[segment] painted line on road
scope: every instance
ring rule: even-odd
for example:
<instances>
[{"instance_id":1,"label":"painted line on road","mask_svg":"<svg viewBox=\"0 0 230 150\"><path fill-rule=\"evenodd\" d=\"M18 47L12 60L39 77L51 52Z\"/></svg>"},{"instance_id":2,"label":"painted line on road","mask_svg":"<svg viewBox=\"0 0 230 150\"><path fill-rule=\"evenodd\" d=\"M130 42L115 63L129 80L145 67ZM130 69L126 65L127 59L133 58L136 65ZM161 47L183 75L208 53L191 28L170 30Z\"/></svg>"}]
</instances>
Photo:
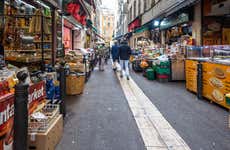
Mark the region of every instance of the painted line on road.
<instances>
[{"instance_id":1,"label":"painted line on road","mask_svg":"<svg viewBox=\"0 0 230 150\"><path fill-rule=\"evenodd\" d=\"M132 112L137 125L147 150L190 150L189 146L186 143L180 136L176 131L163 116L153 103L150 100L138 86L132 78L131 77L129 81L124 78L121 79L117 73L117 76L119 80L127 100L130 108Z\"/></svg>"}]
</instances>

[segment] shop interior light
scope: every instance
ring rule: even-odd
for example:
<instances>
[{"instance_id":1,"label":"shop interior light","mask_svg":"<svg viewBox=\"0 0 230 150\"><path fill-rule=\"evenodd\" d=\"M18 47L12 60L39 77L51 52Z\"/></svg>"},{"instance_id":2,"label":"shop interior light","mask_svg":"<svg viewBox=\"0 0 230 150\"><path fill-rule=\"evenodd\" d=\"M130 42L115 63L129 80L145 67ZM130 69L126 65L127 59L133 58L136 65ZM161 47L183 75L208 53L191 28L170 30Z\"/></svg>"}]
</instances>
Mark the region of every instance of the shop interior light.
<instances>
[{"instance_id":1,"label":"shop interior light","mask_svg":"<svg viewBox=\"0 0 230 150\"><path fill-rule=\"evenodd\" d=\"M188 24L186 23L181 26L184 27L188 26Z\"/></svg>"},{"instance_id":2,"label":"shop interior light","mask_svg":"<svg viewBox=\"0 0 230 150\"><path fill-rule=\"evenodd\" d=\"M156 20L154 22L154 26L157 27L160 25L160 22Z\"/></svg>"}]
</instances>

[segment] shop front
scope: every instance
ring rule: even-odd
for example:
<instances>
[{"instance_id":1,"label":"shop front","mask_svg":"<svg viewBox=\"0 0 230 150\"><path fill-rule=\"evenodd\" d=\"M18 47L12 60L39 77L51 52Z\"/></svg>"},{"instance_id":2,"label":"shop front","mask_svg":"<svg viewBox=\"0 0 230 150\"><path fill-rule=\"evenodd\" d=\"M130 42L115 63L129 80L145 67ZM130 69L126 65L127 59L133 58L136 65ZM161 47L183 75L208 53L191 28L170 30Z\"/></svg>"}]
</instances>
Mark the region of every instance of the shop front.
<instances>
[{"instance_id":1,"label":"shop front","mask_svg":"<svg viewBox=\"0 0 230 150\"><path fill-rule=\"evenodd\" d=\"M58 46L54 46L54 43L57 43L57 39L54 39L54 29L56 29L56 24L54 24L55 12L55 7L49 3L41 1L37 2L33 2L27 3L27 1L9 1L5 0L4 3L4 11L1 15L2 22L1 23L2 31L1 35L2 39L2 43L4 47L5 51L5 59L9 62L17 66L30 66L29 68L32 70L37 70L42 66L44 71L44 64L54 64L56 48Z\"/></svg>"}]
</instances>

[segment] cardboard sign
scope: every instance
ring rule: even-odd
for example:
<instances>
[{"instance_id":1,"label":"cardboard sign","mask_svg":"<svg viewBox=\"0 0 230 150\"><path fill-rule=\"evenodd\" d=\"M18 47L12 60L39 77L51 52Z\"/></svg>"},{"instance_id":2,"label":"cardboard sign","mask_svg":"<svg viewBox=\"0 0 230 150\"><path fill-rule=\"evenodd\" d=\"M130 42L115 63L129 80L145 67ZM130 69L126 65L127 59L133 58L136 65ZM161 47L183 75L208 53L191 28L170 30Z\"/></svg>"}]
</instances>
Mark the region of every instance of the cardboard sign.
<instances>
[{"instance_id":1,"label":"cardboard sign","mask_svg":"<svg viewBox=\"0 0 230 150\"><path fill-rule=\"evenodd\" d=\"M44 101L46 97L45 83L46 82L42 81L41 82L34 84L29 87L28 106L29 104L29 114L33 113L33 112L37 107L38 105Z\"/></svg>"},{"instance_id":2,"label":"cardboard sign","mask_svg":"<svg viewBox=\"0 0 230 150\"><path fill-rule=\"evenodd\" d=\"M14 95L12 94L7 94L1 97L0 98L0 150L11 149L13 148L13 127L14 105Z\"/></svg>"}]
</instances>

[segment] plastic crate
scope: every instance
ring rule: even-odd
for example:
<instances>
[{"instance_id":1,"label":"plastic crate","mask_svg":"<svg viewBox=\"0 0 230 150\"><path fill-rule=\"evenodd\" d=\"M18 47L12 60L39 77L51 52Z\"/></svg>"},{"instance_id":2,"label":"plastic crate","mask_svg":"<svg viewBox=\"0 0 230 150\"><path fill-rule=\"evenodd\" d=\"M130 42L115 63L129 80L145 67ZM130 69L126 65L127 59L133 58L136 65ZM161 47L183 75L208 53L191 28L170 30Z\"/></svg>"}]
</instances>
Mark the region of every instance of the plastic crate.
<instances>
[{"instance_id":1,"label":"plastic crate","mask_svg":"<svg viewBox=\"0 0 230 150\"><path fill-rule=\"evenodd\" d=\"M153 69L147 69L146 72L146 76L148 80L155 80L155 73Z\"/></svg>"},{"instance_id":2,"label":"plastic crate","mask_svg":"<svg viewBox=\"0 0 230 150\"><path fill-rule=\"evenodd\" d=\"M157 67L156 70L157 74L162 74L160 75L165 74L169 75L170 73L170 69L168 68L161 68Z\"/></svg>"}]
</instances>

